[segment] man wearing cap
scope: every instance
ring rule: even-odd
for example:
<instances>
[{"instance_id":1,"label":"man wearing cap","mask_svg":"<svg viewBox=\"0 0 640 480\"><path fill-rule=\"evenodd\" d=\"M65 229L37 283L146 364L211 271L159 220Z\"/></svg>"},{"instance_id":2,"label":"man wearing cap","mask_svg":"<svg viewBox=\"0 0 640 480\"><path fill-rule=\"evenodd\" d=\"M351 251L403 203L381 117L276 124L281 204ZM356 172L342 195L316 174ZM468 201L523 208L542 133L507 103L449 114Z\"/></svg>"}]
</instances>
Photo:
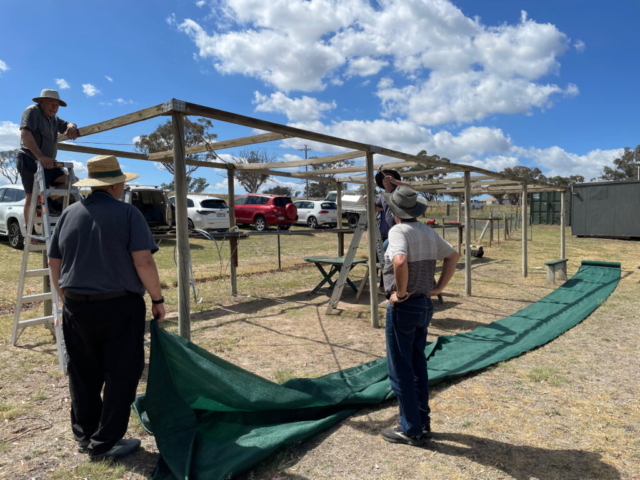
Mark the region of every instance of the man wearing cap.
<instances>
[{"instance_id":1,"label":"man wearing cap","mask_svg":"<svg viewBox=\"0 0 640 480\"><path fill-rule=\"evenodd\" d=\"M433 314L433 306L430 297L441 293L454 274L459 257L458 253L430 227L416 219L426 211L427 203L417 192L407 186L399 186L391 193L382 194L395 219L395 226L389 230L389 244L386 251L383 271L385 290L388 300L385 331L387 350L388 372L391 386L398 399L400 414L400 422L396 427L381 430L381 435L389 442L418 446L423 444L431 433L427 364L425 353L427 330ZM441 275L434 286L436 260L444 260Z\"/></svg>"},{"instance_id":2,"label":"man wearing cap","mask_svg":"<svg viewBox=\"0 0 640 480\"><path fill-rule=\"evenodd\" d=\"M115 156L98 156L87 161L88 178L77 182L74 186L91 187L92 192L87 198L68 207L62 214L52 235L48 252L53 284L63 302L63 332L69 359L68 365L72 430L82 452L89 452L91 461L124 457L136 451L141 443L136 439L123 439L127 429L131 406L144 365L145 291L149 293L152 301L151 314L161 322L165 314L158 272L152 256L158 249L141 211L131 205L120 201L125 182L137 178L137 174L123 173Z\"/></svg>"},{"instance_id":3,"label":"man wearing cap","mask_svg":"<svg viewBox=\"0 0 640 480\"><path fill-rule=\"evenodd\" d=\"M385 193L391 193L400 185L410 187L411 185L402 181L399 173L395 170L379 170L375 176L375 181L378 187L384 190ZM389 229L395 225L394 215L388 207L383 195L379 195L375 203L376 213L380 215L380 231L383 242L387 240Z\"/></svg>"},{"instance_id":4,"label":"man wearing cap","mask_svg":"<svg viewBox=\"0 0 640 480\"><path fill-rule=\"evenodd\" d=\"M44 88L39 96L32 99L36 104L30 106L23 112L20 125L21 135L21 146L17 159L17 169L21 176L26 198L24 208L25 223L28 223L28 218L34 182L34 177L37 170L37 162L41 163L44 168L44 174L47 187L65 183L65 174L63 168L53 167L57 153L57 139L59 133L65 133L69 139L74 140L78 137L79 132L75 124L60 119L57 115L59 107L67 107L66 102L62 101L57 91Z\"/></svg>"}]
</instances>

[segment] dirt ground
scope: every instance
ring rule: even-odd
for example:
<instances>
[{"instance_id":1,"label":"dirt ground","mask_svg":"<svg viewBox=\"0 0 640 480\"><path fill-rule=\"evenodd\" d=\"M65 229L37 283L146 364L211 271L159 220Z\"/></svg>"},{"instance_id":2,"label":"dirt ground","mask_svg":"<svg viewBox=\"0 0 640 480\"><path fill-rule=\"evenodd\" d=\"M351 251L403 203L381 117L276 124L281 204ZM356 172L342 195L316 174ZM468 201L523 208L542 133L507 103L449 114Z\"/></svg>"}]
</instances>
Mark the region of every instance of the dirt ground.
<instances>
[{"instance_id":1,"label":"dirt ground","mask_svg":"<svg viewBox=\"0 0 640 480\"><path fill-rule=\"evenodd\" d=\"M545 346L482 371L433 388L432 397L434 439L422 449L384 443L378 432L398 421L396 400L360 412L307 442L279 452L239 478L280 480L329 479L640 479L640 352L640 317L638 309L640 243L620 240L586 239L568 236L569 277L578 270L581 259L621 261L623 278L613 295L585 321ZM202 303L193 305L192 340L202 347L246 369L278 383L297 377L315 377L385 356L384 330L370 328L368 295L355 304L353 292L346 291L336 315L326 315L327 291L308 293L321 278L314 267L299 262L299 256L283 272L249 273L238 278L239 297L230 297L226 282L212 279L197 283ZM66 378L58 373L54 346L45 328L27 329L16 348L8 345L12 314L9 292L2 295L0 309L0 479L149 479L158 454L153 437L145 434L134 416L127 435L142 438L143 450L115 466L88 463L85 455L77 453L68 423L69 402ZM514 313L555 289L545 281L543 263L557 258L558 227L537 227L529 252L530 275L523 279L519 265L521 242L516 238L491 247L483 259L473 259L473 297L464 296L464 272L460 269L447 289L444 305L437 304L428 339L464 332ZM176 332L176 322L166 321L165 328ZM380 295L381 320L386 302ZM138 391L144 391L146 375Z\"/></svg>"}]
</instances>

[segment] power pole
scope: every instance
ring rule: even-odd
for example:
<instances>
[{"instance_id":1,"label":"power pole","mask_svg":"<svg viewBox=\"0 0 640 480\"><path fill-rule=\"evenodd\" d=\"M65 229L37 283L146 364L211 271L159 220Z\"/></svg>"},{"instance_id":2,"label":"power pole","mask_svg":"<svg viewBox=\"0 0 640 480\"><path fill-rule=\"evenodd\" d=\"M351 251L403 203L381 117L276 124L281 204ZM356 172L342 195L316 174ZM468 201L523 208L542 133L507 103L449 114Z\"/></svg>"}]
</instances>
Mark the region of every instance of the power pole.
<instances>
[{"instance_id":1,"label":"power pole","mask_svg":"<svg viewBox=\"0 0 640 480\"><path fill-rule=\"evenodd\" d=\"M307 157L308 151L313 151L305 143L304 148L300 149L297 150L302 151L304 151L305 155L305 160L309 159ZM310 180L306 179L306 199L309 199L309 181ZM305 172L308 172L308 165L305 165Z\"/></svg>"}]
</instances>

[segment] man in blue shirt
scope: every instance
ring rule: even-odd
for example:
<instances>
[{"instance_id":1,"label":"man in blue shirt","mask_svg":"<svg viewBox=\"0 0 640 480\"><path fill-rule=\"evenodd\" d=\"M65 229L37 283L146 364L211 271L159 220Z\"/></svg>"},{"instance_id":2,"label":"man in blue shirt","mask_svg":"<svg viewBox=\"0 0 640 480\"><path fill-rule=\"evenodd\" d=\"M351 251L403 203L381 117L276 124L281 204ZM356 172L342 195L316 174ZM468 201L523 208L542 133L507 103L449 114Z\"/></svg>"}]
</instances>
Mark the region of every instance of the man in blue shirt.
<instances>
[{"instance_id":1,"label":"man in blue shirt","mask_svg":"<svg viewBox=\"0 0 640 480\"><path fill-rule=\"evenodd\" d=\"M89 452L91 461L121 458L135 452L141 444L137 439L124 439L138 383L144 367L145 291L149 293L152 301L151 313L159 322L163 321L165 313L158 272L152 255L158 248L142 214L136 207L120 201L125 182L137 178L137 174L123 173L115 156L98 156L87 161L88 178L77 182L74 186L89 186L93 191L87 198L68 207L61 215L51 238L48 252L52 283L64 303L63 316L63 332L69 360L68 365L72 430L82 452Z\"/></svg>"}]
</instances>

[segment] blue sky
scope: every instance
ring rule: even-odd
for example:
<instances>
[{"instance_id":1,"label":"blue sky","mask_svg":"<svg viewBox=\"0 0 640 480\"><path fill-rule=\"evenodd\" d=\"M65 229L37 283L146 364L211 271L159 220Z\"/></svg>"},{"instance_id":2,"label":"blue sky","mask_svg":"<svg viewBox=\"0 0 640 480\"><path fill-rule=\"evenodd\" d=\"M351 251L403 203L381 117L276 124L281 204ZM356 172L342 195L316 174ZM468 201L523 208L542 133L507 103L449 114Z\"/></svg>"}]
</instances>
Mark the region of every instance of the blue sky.
<instances>
[{"instance_id":1,"label":"blue sky","mask_svg":"<svg viewBox=\"0 0 640 480\"><path fill-rule=\"evenodd\" d=\"M175 98L234 112L413 153L423 150L464 163L495 170L518 165L537 166L547 175L583 174L589 181L614 159L621 148L638 144L636 112L640 110L637 82L639 71L638 36L633 22L640 15L640 1L620 0L606 3L593 0L387 0L374 3L364 0L286 0L267 2L261 0L35 1L3 0L0 11L0 150L18 148L20 115L42 88L57 88L69 106L58 115L83 127ZM78 140L82 144L132 151L135 136L151 132L161 120L154 120ZM170 181L170 175L152 163L122 159L125 170L141 173L140 183L157 184ZM301 141L267 143L260 147L287 161L303 157ZM225 193L227 180L214 169L197 170L211 185L208 191ZM256 132L216 122L214 130L220 141ZM61 151L57 159L78 162L79 177L89 156ZM312 143L310 155L329 155L336 152ZM291 185L289 178L274 178L270 184ZM240 152L224 150L227 158Z\"/></svg>"}]
</instances>

